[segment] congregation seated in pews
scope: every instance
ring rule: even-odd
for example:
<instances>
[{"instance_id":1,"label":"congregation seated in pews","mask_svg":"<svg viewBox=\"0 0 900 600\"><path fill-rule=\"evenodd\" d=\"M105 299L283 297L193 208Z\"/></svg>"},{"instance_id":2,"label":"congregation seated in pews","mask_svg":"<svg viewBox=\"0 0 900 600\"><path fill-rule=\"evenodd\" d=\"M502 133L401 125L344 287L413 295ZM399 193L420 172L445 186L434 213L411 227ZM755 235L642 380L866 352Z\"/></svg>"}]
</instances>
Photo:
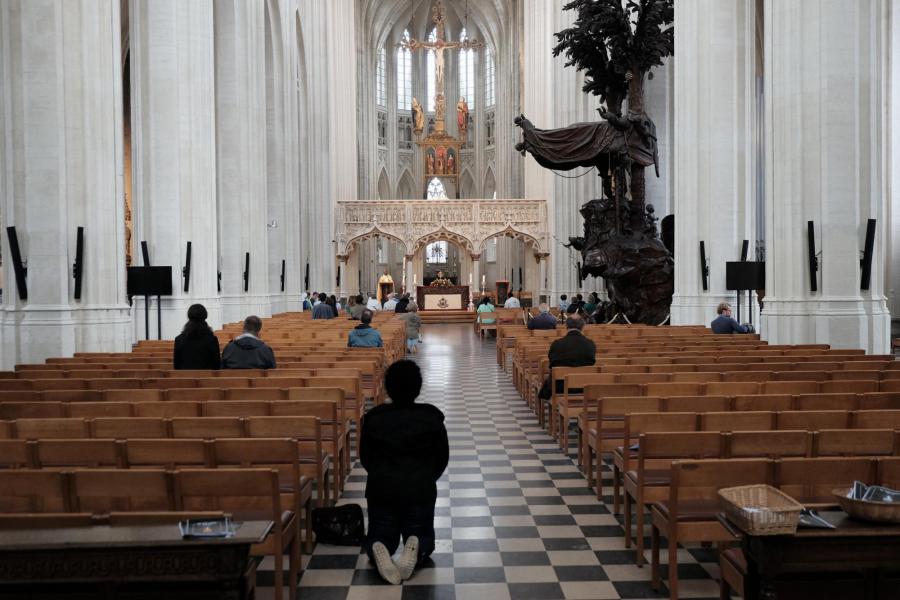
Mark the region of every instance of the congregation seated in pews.
<instances>
[{"instance_id":1,"label":"congregation seated in pews","mask_svg":"<svg viewBox=\"0 0 900 600\"><path fill-rule=\"evenodd\" d=\"M407 349L407 324L392 313L377 313L370 318L382 340L382 347L355 347L348 343L358 322L342 319L312 320L309 313L287 313L263 320L253 317L212 332L206 324L205 308L190 308L188 322L178 341L141 341L128 353L81 353L69 358L50 358L43 364L17 365L15 371L0 373L0 526L4 529L71 525L157 523L176 524L182 517L228 515L238 521L271 520L272 528L264 542L251 546L253 556L275 556L275 582L284 582L295 598L301 551L312 552L312 507L331 505L343 491L364 410L384 401L383 374L388 365L403 357ZM275 585L276 598L282 598L282 586Z\"/></svg>"},{"instance_id":2,"label":"congregation seated in pews","mask_svg":"<svg viewBox=\"0 0 900 600\"><path fill-rule=\"evenodd\" d=\"M574 443L577 460L599 501L609 501L615 514L624 514L624 546L635 548L634 561L639 566L645 562L645 536L649 524L652 585L659 590L665 575L671 599L679 598L677 548L684 543L714 543L724 545L722 592L741 591L741 574L746 567L740 548L730 547L741 535L721 524L718 489L764 483L782 490L809 508L836 509L833 489L850 487L854 480L900 488L900 366L891 355L867 355L861 350L833 349L825 345L769 345L753 332L738 336L717 334L698 326L585 325L581 328L541 329L515 323L497 324L497 362L510 376L521 396L565 452ZM579 358L569 367L554 350L570 335L582 336L584 348L593 347L592 357ZM666 538L668 569L663 573L660 539Z\"/></svg>"}]
</instances>

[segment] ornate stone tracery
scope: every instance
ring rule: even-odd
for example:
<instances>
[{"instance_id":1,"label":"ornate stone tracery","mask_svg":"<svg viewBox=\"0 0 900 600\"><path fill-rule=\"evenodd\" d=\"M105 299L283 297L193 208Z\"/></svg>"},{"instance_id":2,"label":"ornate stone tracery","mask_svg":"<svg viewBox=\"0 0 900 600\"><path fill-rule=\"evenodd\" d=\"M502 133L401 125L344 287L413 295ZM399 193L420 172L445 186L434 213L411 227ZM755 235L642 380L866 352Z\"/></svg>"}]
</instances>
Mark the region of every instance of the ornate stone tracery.
<instances>
[{"instance_id":1,"label":"ornate stone tracery","mask_svg":"<svg viewBox=\"0 0 900 600\"><path fill-rule=\"evenodd\" d=\"M488 239L498 236L506 236L531 242L535 252L546 253L549 249L549 234L546 201L530 200L364 200L338 202L335 215L337 248L340 255L349 255L352 248L361 240L376 235L392 238L403 245L405 254L412 255L421 247L433 241L444 240L452 241L472 254L480 253Z\"/></svg>"}]
</instances>

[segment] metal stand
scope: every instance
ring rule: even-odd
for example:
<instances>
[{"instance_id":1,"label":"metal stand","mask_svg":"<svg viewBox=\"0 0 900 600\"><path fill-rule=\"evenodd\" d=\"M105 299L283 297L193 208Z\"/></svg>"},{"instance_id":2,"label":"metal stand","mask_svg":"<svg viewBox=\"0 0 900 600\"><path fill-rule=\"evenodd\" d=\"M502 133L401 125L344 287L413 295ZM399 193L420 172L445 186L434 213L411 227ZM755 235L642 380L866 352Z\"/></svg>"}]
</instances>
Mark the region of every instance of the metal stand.
<instances>
[{"instance_id":1,"label":"metal stand","mask_svg":"<svg viewBox=\"0 0 900 600\"><path fill-rule=\"evenodd\" d=\"M161 331L161 296L157 295L157 313L158 335L158 340L162 340Z\"/></svg>"},{"instance_id":2,"label":"metal stand","mask_svg":"<svg viewBox=\"0 0 900 600\"><path fill-rule=\"evenodd\" d=\"M149 311L150 295L144 296L145 300L145 340L149 340Z\"/></svg>"}]
</instances>

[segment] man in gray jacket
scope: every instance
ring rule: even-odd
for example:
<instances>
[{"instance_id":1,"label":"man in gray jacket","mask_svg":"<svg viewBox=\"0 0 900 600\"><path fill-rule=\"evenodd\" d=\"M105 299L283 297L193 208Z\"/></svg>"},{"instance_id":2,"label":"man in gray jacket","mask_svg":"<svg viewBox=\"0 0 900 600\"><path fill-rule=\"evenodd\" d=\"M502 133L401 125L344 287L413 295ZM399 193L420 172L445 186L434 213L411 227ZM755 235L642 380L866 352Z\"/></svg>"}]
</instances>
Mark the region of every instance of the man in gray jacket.
<instances>
[{"instance_id":1,"label":"man in gray jacket","mask_svg":"<svg viewBox=\"0 0 900 600\"><path fill-rule=\"evenodd\" d=\"M256 316L248 316L244 321L243 334L231 341L222 351L222 369L269 369L277 367L272 349L258 338L262 325L260 318Z\"/></svg>"}]
</instances>

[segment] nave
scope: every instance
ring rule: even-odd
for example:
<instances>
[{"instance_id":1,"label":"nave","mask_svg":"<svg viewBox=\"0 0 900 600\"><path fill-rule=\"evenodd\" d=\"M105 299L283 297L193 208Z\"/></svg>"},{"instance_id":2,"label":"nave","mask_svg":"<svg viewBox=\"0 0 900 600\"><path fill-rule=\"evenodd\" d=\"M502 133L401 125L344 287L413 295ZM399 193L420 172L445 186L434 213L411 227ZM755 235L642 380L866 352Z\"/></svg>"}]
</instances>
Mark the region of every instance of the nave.
<instances>
[{"instance_id":1,"label":"nave","mask_svg":"<svg viewBox=\"0 0 900 600\"><path fill-rule=\"evenodd\" d=\"M311 558L304 557L304 570L300 583L300 598L320 600L354 600L373 599L504 600L599 599L669 597L665 587L654 593L649 585L650 565L640 568L634 565L634 550L625 550L620 518L613 516L611 494L599 504L573 460L576 444L570 444L571 456L564 456L511 384L510 376L497 366L494 342L480 342L469 325L432 325L422 330L424 341L416 358L423 370L424 388L419 400L433 403L445 413L450 442L450 465L438 485L436 516L437 548L430 562L401 587L385 584L360 549L318 544ZM680 594L682 598L718 598L716 550L692 548L679 554ZM366 503L364 496L366 472L356 463L339 503ZM260 588L257 593L264 598L271 588ZM611 479L604 488L612 492Z\"/></svg>"}]
</instances>

